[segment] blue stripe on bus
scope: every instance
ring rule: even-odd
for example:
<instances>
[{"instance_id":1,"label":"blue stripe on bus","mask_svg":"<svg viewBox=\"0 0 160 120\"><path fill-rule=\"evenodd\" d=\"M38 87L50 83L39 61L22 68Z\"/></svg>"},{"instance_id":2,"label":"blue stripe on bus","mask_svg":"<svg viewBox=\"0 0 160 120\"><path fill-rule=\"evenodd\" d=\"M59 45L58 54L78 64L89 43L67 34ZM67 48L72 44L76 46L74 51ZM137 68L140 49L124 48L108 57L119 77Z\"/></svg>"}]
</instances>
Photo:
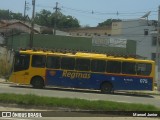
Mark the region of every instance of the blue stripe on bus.
<instances>
[{"instance_id":1,"label":"blue stripe on bus","mask_svg":"<svg viewBox=\"0 0 160 120\"><path fill-rule=\"evenodd\" d=\"M107 81L113 84L114 90L152 90L153 79L151 77L141 76L143 77L137 76L130 76L122 75L106 74L102 74L86 72L81 72L56 70L47 70L46 73L46 85L62 86L67 87L79 88L94 89L100 89L100 86L103 82Z\"/></svg>"}]
</instances>

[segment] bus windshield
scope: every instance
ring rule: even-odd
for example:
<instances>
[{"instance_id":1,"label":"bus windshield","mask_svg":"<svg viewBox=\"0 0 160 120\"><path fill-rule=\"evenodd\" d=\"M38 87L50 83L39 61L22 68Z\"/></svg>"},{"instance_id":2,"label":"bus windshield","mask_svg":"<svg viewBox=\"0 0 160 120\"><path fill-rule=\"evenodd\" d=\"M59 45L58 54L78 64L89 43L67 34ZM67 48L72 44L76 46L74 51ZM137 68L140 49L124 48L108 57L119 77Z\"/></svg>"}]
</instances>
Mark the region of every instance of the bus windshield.
<instances>
[{"instance_id":1,"label":"bus windshield","mask_svg":"<svg viewBox=\"0 0 160 120\"><path fill-rule=\"evenodd\" d=\"M23 54L17 54L16 56L15 54L14 68L14 72L25 70L29 68L30 56L31 55Z\"/></svg>"}]
</instances>

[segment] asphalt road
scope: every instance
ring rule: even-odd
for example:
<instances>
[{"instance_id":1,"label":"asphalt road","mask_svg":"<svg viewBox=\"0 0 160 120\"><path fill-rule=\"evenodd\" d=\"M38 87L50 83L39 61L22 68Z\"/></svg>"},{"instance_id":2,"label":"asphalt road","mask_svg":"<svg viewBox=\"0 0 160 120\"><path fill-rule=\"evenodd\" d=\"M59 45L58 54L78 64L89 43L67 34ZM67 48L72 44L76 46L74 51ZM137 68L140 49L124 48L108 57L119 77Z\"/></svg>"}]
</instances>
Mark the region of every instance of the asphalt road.
<instances>
[{"instance_id":1,"label":"asphalt road","mask_svg":"<svg viewBox=\"0 0 160 120\"><path fill-rule=\"evenodd\" d=\"M100 94L100 92L98 91L80 90L74 89L70 89L58 88L48 87L44 89L33 89L32 87L26 86L16 86L18 85L0 83L0 93L8 93L27 94L33 94L43 96L57 97L64 98L68 97L71 98L76 98L92 100L105 100L121 102L134 103L150 104L160 107L160 96L156 95L132 95L124 93L106 94ZM0 119L5 120L48 120L75 120L73 119L80 120L118 120L144 120L148 119L153 120L157 120L160 118L155 118L137 117L97 117L95 114L94 117L51 117L33 118L0 118ZM4 106L0 104L0 111L24 111L42 111L41 109L29 108L19 108L16 106ZM79 114L85 116L85 114L81 113L83 114Z\"/></svg>"},{"instance_id":2,"label":"asphalt road","mask_svg":"<svg viewBox=\"0 0 160 120\"><path fill-rule=\"evenodd\" d=\"M153 105L160 108L160 96L158 95L133 95L125 93L106 94L102 94L98 91L80 90L74 89L70 89L58 88L48 87L44 89L35 89L31 87L27 86L19 86L11 84L6 84L0 83L0 93L8 93L25 94L33 94L43 96L55 97L66 98L77 98L91 100L104 100L120 102L130 103L134 103L149 104Z\"/></svg>"}]
</instances>

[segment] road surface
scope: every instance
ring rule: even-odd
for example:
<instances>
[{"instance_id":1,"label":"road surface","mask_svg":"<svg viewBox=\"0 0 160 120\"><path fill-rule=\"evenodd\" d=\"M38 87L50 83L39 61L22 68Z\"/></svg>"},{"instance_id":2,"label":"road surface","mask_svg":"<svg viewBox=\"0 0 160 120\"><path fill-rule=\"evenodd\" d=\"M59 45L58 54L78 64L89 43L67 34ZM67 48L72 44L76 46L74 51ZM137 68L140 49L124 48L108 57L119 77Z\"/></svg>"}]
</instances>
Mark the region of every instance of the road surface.
<instances>
[{"instance_id":1,"label":"road surface","mask_svg":"<svg viewBox=\"0 0 160 120\"><path fill-rule=\"evenodd\" d=\"M105 100L121 102L134 103L138 103L156 105L154 106L160 107L160 96L156 95L132 95L123 93L107 94L100 94L100 92L98 91L79 90L75 89L70 89L58 88L48 87L44 89L33 89L32 87L26 86L16 86L18 85L0 83L0 93L7 93L26 94L33 94L43 96L55 97L66 98L66 97L73 98L77 98L91 100ZM136 117L47 117L43 117L41 118L0 118L0 119L5 120L27 120L25 119L32 120L74 120L72 119L81 120L118 120L144 120L148 119L153 120L157 120L160 118L154 118ZM41 109L36 109L34 108L30 109L22 108L18 108L15 106L6 106L0 105L0 111L42 111Z\"/></svg>"},{"instance_id":2,"label":"road surface","mask_svg":"<svg viewBox=\"0 0 160 120\"><path fill-rule=\"evenodd\" d=\"M32 87L26 86L19 86L11 84L6 84L0 83L0 93L8 93L25 94L33 94L41 96L57 97L64 98L77 98L91 100L104 100L120 102L130 103L134 103L149 104L153 105L160 108L160 95L133 95L124 93L106 94L102 94L98 91L79 90L75 89L68 89L48 87L44 89L33 89Z\"/></svg>"}]
</instances>

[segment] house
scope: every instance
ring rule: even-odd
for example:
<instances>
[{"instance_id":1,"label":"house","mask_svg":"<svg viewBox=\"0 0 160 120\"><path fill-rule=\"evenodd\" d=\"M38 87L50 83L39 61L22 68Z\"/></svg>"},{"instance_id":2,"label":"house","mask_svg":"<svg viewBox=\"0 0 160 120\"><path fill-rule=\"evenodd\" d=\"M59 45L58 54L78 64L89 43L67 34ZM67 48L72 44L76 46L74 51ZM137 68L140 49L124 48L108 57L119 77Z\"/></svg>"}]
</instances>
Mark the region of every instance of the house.
<instances>
[{"instance_id":1,"label":"house","mask_svg":"<svg viewBox=\"0 0 160 120\"><path fill-rule=\"evenodd\" d=\"M13 30L17 30L22 32L25 33L30 33L31 31L31 25L29 24L25 24L27 23L17 20L1 20L0 23L0 33L2 33L3 34ZM38 30L34 29L35 34L36 33L40 33Z\"/></svg>"}]
</instances>

